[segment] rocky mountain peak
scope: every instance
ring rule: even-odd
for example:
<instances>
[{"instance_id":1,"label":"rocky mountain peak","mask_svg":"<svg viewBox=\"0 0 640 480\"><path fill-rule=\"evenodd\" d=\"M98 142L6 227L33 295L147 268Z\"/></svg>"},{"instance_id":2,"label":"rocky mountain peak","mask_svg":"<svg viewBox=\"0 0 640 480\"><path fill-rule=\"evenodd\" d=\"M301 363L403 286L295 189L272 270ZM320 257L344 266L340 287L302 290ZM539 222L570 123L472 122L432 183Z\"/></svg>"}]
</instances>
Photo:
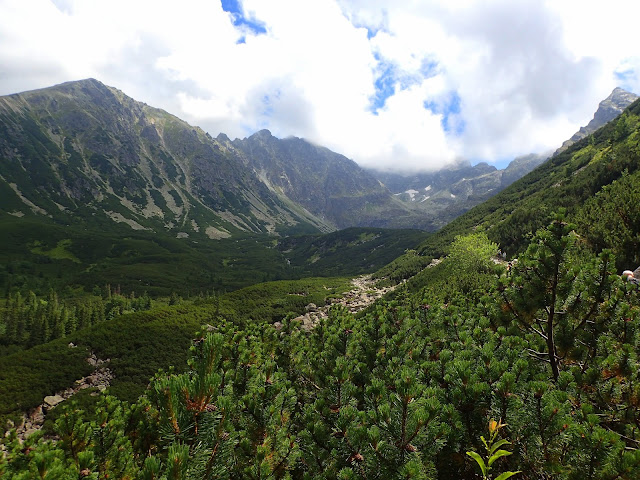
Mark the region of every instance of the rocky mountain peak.
<instances>
[{"instance_id":1,"label":"rocky mountain peak","mask_svg":"<svg viewBox=\"0 0 640 480\"><path fill-rule=\"evenodd\" d=\"M594 115L594 117L587 126L586 129L592 128L596 129L615 118L629 105L638 98L638 96L617 86L605 100L601 101L597 110Z\"/></svg>"},{"instance_id":2,"label":"rocky mountain peak","mask_svg":"<svg viewBox=\"0 0 640 480\"><path fill-rule=\"evenodd\" d=\"M618 116L632 103L639 98L636 94L627 91L617 86L608 97L600 102L592 120L584 127L582 127L554 153L554 156L565 150L578 141L594 132Z\"/></svg>"},{"instance_id":3,"label":"rocky mountain peak","mask_svg":"<svg viewBox=\"0 0 640 480\"><path fill-rule=\"evenodd\" d=\"M263 129L250 136L259 139L269 139L272 137L272 133L267 129Z\"/></svg>"}]
</instances>

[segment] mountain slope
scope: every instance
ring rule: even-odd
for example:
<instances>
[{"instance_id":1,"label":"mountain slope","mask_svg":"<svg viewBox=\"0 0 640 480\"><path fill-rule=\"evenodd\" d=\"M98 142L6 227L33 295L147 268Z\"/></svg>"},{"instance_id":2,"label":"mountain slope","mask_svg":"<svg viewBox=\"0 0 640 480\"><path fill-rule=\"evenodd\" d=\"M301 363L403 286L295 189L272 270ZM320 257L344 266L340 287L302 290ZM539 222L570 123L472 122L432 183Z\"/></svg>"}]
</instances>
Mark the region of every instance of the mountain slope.
<instances>
[{"instance_id":1,"label":"mountain slope","mask_svg":"<svg viewBox=\"0 0 640 480\"><path fill-rule=\"evenodd\" d=\"M403 201L411 208L430 218L437 227L442 227L458 216L492 196L533 170L549 157L549 153L524 155L515 159L504 169L497 169L484 163L473 166L468 162L461 162L436 172L424 172L406 176L391 172L380 172L372 170L371 173L393 192L397 198ZM600 103L592 119L587 126L583 127L559 148L554 155L566 150L569 146L616 118L622 111L639 97L634 94L617 87L607 98Z\"/></svg>"},{"instance_id":2,"label":"mountain slope","mask_svg":"<svg viewBox=\"0 0 640 480\"><path fill-rule=\"evenodd\" d=\"M0 98L0 189L8 199L0 208L0 213L47 217L66 224L79 222L89 226L107 228L115 222L124 224L135 230L170 231L174 236L224 238L244 232L277 234L326 232L352 226L431 228L430 224L393 197L384 186L346 157L298 138L276 139L267 130L232 142L222 133L217 139L166 112L136 101L93 78Z\"/></svg>"},{"instance_id":3,"label":"mountain slope","mask_svg":"<svg viewBox=\"0 0 640 480\"><path fill-rule=\"evenodd\" d=\"M353 226L386 227L421 226L419 216L392 197L389 191L372 176L346 157L296 137L277 139L267 130L263 130L247 138L224 143L229 149L231 144L238 152L242 152L245 163L252 168L258 177L274 192L302 206L316 216L340 228ZM225 140L225 136L219 136L218 140Z\"/></svg>"},{"instance_id":4,"label":"mountain slope","mask_svg":"<svg viewBox=\"0 0 640 480\"><path fill-rule=\"evenodd\" d=\"M600 103L591 121L586 126L582 127L553 154L556 155L567 149L571 145L599 129L601 127L614 119L619 115L632 103L639 98L638 96L619 87L616 87L609 96Z\"/></svg>"},{"instance_id":5,"label":"mountain slope","mask_svg":"<svg viewBox=\"0 0 640 480\"><path fill-rule=\"evenodd\" d=\"M622 203L634 210L633 201L635 191L625 193L615 187L624 178L637 179L640 174L640 101L636 101L620 116L591 135L580 140L498 194L455 220L424 242L419 249L424 255L439 256L445 253L454 236L483 228L492 240L498 243L503 250L510 254L521 251L527 243L529 235L550 222L554 212L564 208L570 220L581 216L585 207L604 192L612 189L620 196L626 195L628 200L621 196ZM611 207L600 215L599 221L622 222L630 235L639 238L640 228L633 216L627 215L623 210ZM640 261L640 244L636 241L636 247L623 245L618 241L613 241L608 248L614 248L620 265L627 263L636 266ZM583 224L581 228L587 241L594 242L587 234L588 225Z\"/></svg>"},{"instance_id":6,"label":"mountain slope","mask_svg":"<svg viewBox=\"0 0 640 480\"><path fill-rule=\"evenodd\" d=\"M122 93L95 80L90 79L0 98L0 181L8 199L0 209L18 216L35 214L44 215L66 223L79 221L102 226L112 221L125 223L134 229L169 230L180 236L198 234L220 239L239 232L272 232L290 229L309 232L330 228L302 209L294 210L275 195L224 146L202 131L163 111L133 100Z\"/></svg>"}]
</instances>

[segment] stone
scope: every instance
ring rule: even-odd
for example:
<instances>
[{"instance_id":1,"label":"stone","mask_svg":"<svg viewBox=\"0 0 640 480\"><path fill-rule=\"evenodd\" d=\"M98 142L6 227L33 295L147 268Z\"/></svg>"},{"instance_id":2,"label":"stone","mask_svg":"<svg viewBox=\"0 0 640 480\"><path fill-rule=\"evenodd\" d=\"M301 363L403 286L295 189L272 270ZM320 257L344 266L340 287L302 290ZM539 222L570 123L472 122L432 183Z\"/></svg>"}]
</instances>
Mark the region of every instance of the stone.
<instances>
[{"instance_id":1,"label":"stone","mask_svg":"<svg viewBox=\"0 0 640 480\"><path fill-rule=\"evenodd\" d=\"M63 401L65 401L63 397L59 395L53 395L51 396L46 396L44 399L44 403L46 407L52 408L54 407Z\"/></svg>"},{"instance_id":2,"label":"stone","mask_svg":"<svg viewBox=\"0 0 640 480\"><path fill-rule=\"evenodd\" d=\"M42 406L41 405L36 407L35 407L28 417L31 419L32 424L42 425L44 422L44 414Z\"/></svg>"}]
</instances>

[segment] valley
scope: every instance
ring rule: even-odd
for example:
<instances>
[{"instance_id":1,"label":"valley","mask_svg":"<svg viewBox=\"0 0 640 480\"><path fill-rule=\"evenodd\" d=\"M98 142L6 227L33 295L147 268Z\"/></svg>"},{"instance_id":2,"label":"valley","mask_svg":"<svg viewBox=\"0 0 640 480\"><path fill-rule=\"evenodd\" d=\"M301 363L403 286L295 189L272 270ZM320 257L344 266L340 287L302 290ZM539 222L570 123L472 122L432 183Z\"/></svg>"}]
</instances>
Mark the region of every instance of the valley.
<instances>
[{"instance_id":1,"label":"valley","mask_svg":"<svg viewBox=\"0 0 640 480\"><path fill-rule=\"evenodd\" d=\"M219 478L324 479L416 478L461 479L488 478L631 479L640 476L640 289L620 273L640 267L640 102L629 92L614 91L588 125L551 156L534 154L516 159L504 169L464 162L444 170L403 175L367 170L340 154L295 137L278 139L265 129L243 139L215 136L92 79L0 98L0 403L0 477L11 479L162 479Z\"/></svg>"}]
</instances>

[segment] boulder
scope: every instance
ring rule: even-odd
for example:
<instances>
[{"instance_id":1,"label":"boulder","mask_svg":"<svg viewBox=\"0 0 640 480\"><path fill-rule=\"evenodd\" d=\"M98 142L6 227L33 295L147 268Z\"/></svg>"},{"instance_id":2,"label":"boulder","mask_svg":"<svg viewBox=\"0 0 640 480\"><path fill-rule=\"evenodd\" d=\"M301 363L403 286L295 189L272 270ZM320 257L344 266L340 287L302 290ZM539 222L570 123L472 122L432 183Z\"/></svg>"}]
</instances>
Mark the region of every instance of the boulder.
<instances>
[{"instance_id":1,"label":"boulder","mask_svg":"<svg viewBox=\"0 0 640 480\"><path fill-rule=\"evenodd\" d=\"M51 396L46 396L44 399L44 406L48 408L52 408L54 407L63 401L65 401L63 397L59 395L53 395Z\"/></svg>"}]
</instances>

